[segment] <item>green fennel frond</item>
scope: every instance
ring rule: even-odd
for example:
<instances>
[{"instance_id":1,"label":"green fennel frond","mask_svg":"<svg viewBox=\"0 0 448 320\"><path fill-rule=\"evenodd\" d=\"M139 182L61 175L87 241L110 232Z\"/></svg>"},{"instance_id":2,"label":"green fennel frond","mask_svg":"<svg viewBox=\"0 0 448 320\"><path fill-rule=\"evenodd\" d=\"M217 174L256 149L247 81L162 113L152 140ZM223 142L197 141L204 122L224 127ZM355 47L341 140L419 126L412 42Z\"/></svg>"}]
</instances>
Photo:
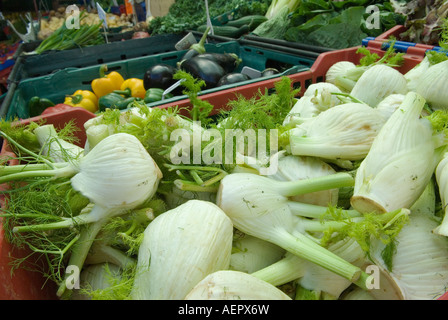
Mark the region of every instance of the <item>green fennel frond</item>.
<instances>
[{"instance_id":1,"label":"green fennel frond","mask_svg":"<svg viewBox=\"0 0 448 320\"><path fill-rule=\"evenodd\" d=\"M106 266L107 278L107 284L106 288L94 290L87 285L83 288L80 289L80 293L89 297L93 300L130 300L131 292L133 287L136 270L136 265L132 265L126 268L122 269L119 276L113 275L111 271Z\"/></svg>"},{"instance_id":2,"label":"green fennel frond","mask_svg":"<svg viewBox=\"0 0 448 320\"><path fill-rule=\"evenodd\" d=\"M380 240L387 245L393 241L400 232L403 227L409 220L409 216L400 210L397 210L382 214L368 213L363 215L363 218L355 220L348 218L339 210L333 210L330 208L322 218L322 222L325 223L325 219L331 218L333 220L343 222L343 227L333 228L335 227L330 227L324 232L321 241L322 246L327 246L331 243L343 240L347 237L355 239L363 250L368 255L370 252L371 239L376 239Z\"/></svg>"}]
</instances>

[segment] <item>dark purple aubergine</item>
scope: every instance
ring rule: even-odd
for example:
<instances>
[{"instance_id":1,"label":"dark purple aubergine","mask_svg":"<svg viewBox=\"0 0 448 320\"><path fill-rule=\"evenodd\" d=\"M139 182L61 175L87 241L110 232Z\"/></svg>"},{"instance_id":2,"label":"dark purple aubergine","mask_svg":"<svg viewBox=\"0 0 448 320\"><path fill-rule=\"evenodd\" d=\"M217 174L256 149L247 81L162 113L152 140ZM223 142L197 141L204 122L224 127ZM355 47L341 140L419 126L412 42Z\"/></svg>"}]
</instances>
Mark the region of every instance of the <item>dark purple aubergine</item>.
<instances>
[{"instance_id":1,"label":"dark purple aubergine","mask_svg":"<svg viewBox=\"0 0 448 320\"><path fill-rule=\"evenodd\" d=\"M261 74L261 77L263 77L275 75L280 73L277 69L273 68L266 68L268 69L263 70Z\"/></svg>"},{"instance_id":2,"label":"dark purple aubergine","mask_svg":"<svg viewBox=\"0 0 448 320\"><path fill-rule=\"evenodd\" d=\"M176 82L178 80L173 79L173 75L177 72L176 68L170 65L164 64L156 64L147 69L144 75L143 80L145 90L152 88L160 88L165 90Z\"/></svg>"},{"instance_id":3,"label":"dark purple aubergine","mask_svg":"<svg viewBox=\"0 0 448 320\"><path fill-rule=\"evenodd\" d=\"M244 81L250 80L250 78L248 75L241 73L229 73L224 76L219 80L218 85L219 86L225 85L238 83Z\"/></svg>"},{"instance_id":4,"label":"dark purple aubergine","mask_svg":"<svg viewBox=\"0 0 448 320\"><path fill-rule=\"evenodd\" d=\"M208 59L213 61L217 63L224 69L226 73L230 73L235 71L235 70L241 62L242 61L236 54L232 53L218 53L209 52L202 54L198 55L199 57Z\"/></svg>"},{"instance_id":5,"label":"dark purple aubergine","mask_svg":"<svg viewBox=\"0 0 448 320\"><path fill-rule=\"evenodd\" d=\"M217 63L211 60L203 58L197 56L190 59L182 61L179 67L183 70L191 74L195 78L204 80L206 85L205 89L215 88L220 80L226 73L224 69Z\"/></svg>"}]
</instances>

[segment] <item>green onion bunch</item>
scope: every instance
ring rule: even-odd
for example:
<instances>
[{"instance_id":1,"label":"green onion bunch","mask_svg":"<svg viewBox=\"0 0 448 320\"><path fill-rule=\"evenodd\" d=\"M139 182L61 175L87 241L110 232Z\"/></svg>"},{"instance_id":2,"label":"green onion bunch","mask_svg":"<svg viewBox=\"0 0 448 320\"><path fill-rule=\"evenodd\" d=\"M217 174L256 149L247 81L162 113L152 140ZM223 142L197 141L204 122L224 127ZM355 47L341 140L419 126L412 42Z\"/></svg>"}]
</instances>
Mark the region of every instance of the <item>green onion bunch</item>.
<instances>
[{"instance_id":1,"label":"green onion bunch","mask_svg":"<svg viewBox=\"0 0 448 320\"><path fill-rule=\"evenodd\" d=\"M36 48L35 52L38 54L51 50L64 50L89 46L101 44L105 43L104 37L101 33L102 22L92 25L80 24L79 28L67 28L65 23L47 38ZM84 10L80 15L80 23L85 16Z\"/></svg>"}]
</instances>

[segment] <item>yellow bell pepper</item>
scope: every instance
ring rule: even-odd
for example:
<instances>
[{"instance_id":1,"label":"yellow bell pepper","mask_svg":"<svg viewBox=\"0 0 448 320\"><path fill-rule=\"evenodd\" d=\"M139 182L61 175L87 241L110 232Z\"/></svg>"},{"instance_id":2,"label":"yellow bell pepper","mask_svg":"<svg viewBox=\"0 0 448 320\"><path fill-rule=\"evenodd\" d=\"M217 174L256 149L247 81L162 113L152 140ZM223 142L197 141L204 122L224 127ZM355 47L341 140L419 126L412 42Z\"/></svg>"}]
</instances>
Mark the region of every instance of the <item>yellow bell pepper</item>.
<instances>
[{"instance_id":1,"label":"yellow bell pepper","mask_svg":"<svg viewBox=\"0 0 448 320\"><path fill-rule=\"evenodd\" d=\"M146 94L146 91L144 87L144 83L142 79L134 78L129 78L124 81L121 86L120 90L116 91L115 92L123 95L132 97L144 99Z\"/></svg>"},{"instance_id":2,"label":"yellow bell pepper","mask_svg":"<svg viewBox=\"0 0 448 320\"><path fill-rule=\"evenodd\" d=\"M89 111L94 113L98 111L98 99L96 95L91 91L87 90L77 90L71 95L66 97L64 103L65 104L75 107L81 107Z\"/></svg>"},{"instance_id":3,"label":"yellow bell pepper","mask_svg":"<svg viewBox=\"0 0 448 320\"><path fill-rule=\"evenodd\" d=\"M91 83L92 90L98 98L99 98L116 90L120 90L121 86L124 81L123 77L120 73L113 71L106 75L105 73L107 70L107 65L102 65L100 68L100 78L94 79Z\"/></svg>"}]
</instances>

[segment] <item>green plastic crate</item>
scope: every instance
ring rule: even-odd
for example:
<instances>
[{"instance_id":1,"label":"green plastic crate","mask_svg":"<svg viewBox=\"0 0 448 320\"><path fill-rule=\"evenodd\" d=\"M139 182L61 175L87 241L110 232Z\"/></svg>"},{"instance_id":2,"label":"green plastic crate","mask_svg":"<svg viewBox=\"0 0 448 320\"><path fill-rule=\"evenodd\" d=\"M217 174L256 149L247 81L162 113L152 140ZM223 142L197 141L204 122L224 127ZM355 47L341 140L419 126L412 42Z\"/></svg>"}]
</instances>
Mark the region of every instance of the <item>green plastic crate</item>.
<instances>
[{"instance_id":1,"label":"green plastic crate","mask_svg":"<svg viewBox=\"0 0 448 320\"><path fill-rule=\"evenodd\" d=\"M46 97L56 103L62 103L66 96L79 89L91 90L91 81L99 76L99 65L82 68L67 68L46 76L23 80L15 88L10 102L6 101L7 105L1 105L7 119L19 118L24 119L29 117L27 105L30 98L34 96ZM238 72L245 66L261 71L272 66L283 72L279 75L295 73L308 70L316 59L274 50L268 50L251 46L243 46L236 40L223 43L213 44L205 44L206 52L235 53L243 60L237 70ZM142 57L108 63L108 70L120 72L125 79L133 77L142 78L149 67L158 63L164 63L175 66L187 50L183 50ZM259 81L259 79L254 79L227 86L204 90L201 94L204 94ZM151 104L151 107L187 98L183 95ZM266 76L263 80L270 79ZM270 77L278 77L278 75Z\"/></svg>"}]
</instances>

